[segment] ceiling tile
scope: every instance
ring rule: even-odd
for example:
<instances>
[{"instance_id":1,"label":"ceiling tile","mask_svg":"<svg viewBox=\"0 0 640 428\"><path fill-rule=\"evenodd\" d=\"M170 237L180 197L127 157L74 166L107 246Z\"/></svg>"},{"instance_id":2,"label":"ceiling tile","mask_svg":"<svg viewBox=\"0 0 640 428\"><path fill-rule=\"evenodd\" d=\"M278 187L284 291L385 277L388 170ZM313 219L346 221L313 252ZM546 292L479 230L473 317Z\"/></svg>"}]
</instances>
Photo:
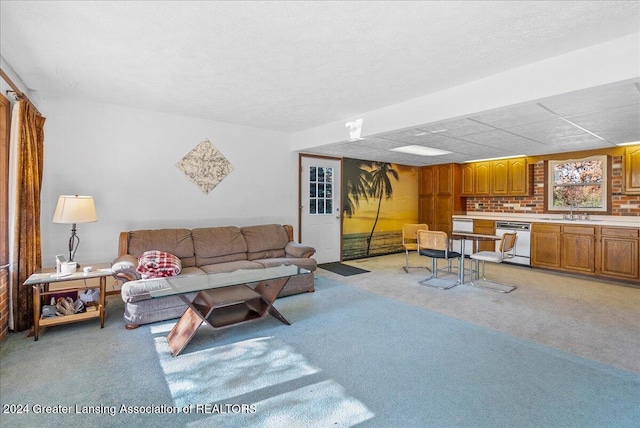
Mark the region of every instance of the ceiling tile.
<instances>
[{"instance_id":1,"label":"ceiling tile","mask_svg":"<svg viewBox=\"0 0 640 428\"><path fill-rule=\"evenodd\" d=\"M633 142L640 142L640 128L625 128L611 129L604 131L600 131L598 135L604 138L608 141L614 144L619 144Z\"/></svg>"},{"instance_id":2,"label":"ceiling tile","mask_svg":"<svg viewBox=\"0 0 640 428\"><path fill-rule=\"evenodd\" d=\"M522 105L488 112L471 116L470 119L499 128L511 128L552 119L558 117L534 102L533 104Z\"/></svg>"},{"instance_id":3,"label":"ceiling tile","mask_svg":"<svg viewBox=\"0 0 640 428\"><path fill-rule=\"evenodd\" d=\"M445 121L419 127L421 130L432 133L437 131L436 135L440 135L456 137L482 132L486 132L495 128L465 118L452 121Z\"/></svg>"},{"instance_id":4,"label":"ceiling tile","mask_svg":"<svg viewBox=\"0 0 640 428\"><path fill-rule=\"evenodd\" d=\"M555 150L553 151L569 151L602 148L604 144L609 147L613 147L613 145L598 138L592 135L584 133L584 134L567 136L562 138L555 139L552 145Z\"/></svg>"},{"instance_id":5,"label":"ceiling tile","mask_svg":"<svg viewBox=\"0 0 640 428\"><path fill-rule=\"evenodd\" d=\"M529 154L534 153L538 154L548 152L549 146L512 133L498 130L488 132L461 137L462 139L476 143L485 149L489 147L496 149L503 150L505 156L520 154Z\"/></svg>"},{"instance_id":6,"label":"ceiling tile","mask_svg":"<svg viewBox=\"0 0 640 428\"><path fill-rule=\"evenodd\" d=\"M408 144L427 144L433 141L439 141L447 138L440 134L433 134L428 132L421 129L412 129L396 132L386 133L379 136L384 139L402 142Z\"/></svg>"},{"instance_id":7,"label":"ceiling tile","mask_svg":"<svg viewBox=\"0 0 640 428\"><path fill-rule=\"evenodd\" d=\"M588 114L573 116L567 119L572 122L596 134L600 135L600 131L615 130L619 130L634 131L640 129L640 104L608 109Z\"/></svg>"},{"instance_id":8,"label":"ceiling tile","mask_svg":"<svg viewBox=\"0 0 640 428\"><path fill-rule=\"evenodd\" d=\"M537 141L544 144L553 144L556 140L567 137L586 134L584 131L568 123L560 118L549 120L538 122L527 125L517 127L509 128L509 131L517 135Z\"/></svg>"},{"instance_id":9,"label":"ceiling tile","mask_svg":"<svg viewBox=\"0 0 640 428\"><path fill-rule=\"evenodd\" d=\"M540 103L558 115L565 117L600 111L627 105L640 104L640 91L637 83L629 83L621 85L610 85L583 90L541 100Z\"/></svg>"}]
</instances>

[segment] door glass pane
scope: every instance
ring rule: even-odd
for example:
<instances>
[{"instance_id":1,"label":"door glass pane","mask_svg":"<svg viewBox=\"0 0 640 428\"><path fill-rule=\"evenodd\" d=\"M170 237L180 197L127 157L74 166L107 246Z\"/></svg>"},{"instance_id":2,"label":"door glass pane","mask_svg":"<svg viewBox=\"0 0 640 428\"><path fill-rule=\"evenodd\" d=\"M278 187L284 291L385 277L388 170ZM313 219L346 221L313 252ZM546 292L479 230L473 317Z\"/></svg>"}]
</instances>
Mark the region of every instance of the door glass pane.
<instances>
[{"instance_id":1,"label":"door glass pane","mask_svg":"<svg viewBox=\"0 0 640 428\"><path fill-rule=\"evenodd\" d=\"M332 167L310 167L309 180L309 214L317 214L328 215L332 214L334 204L333 203L333 189L332 185L334 172Z\"/></svg>"}]
</instances>

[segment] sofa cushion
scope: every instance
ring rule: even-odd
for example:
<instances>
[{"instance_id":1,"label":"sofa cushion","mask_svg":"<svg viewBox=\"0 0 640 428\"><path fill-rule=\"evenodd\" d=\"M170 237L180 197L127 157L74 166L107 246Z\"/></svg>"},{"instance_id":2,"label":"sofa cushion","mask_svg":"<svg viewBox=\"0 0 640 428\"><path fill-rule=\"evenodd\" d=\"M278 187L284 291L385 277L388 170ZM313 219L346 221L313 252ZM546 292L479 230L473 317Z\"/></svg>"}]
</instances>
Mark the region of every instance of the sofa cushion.
<instances>
[{"instance_id":1,"label":"sofa cushion","mask_svg":"<svg viewBox=\"0 0 640 428\"><path fill-rule=\"evenodd\" d=\"M121 290L121 297L125 303L131 303L151 299L151 293L160 291L171 288L165 277L164 278L151 279L134 281L130 281L123 284ZM193 267L188 267L183 272L184 275L189 275L204 274L203 270ZM158 301L163 299L154 299Z\"/></svg>"},{"instance_id":2,"label":"sofa cushion","mask_svg":"<svg viewBox=\"0 0 640 428\"><path fill-rule=\"evenodd\" d=\"M303 258L309 258L315 254L315 248L295 242L296 241L289 241L285 247L286 257Z\"/></svg>"},{"instance_id":3,"label":"sofa cushion","mask_svg":"<svg viewBox=\"0 0 640 428\"><path fill-rule=\"evenodd\" d=\"M259 269L264 267L262 264L251 261L245 260L238 261L228 262L208 265L203 266L199 267L204 271L209 274L214 273L219 273L232 272L241 269Z\"/></svg>"},{"instance_id":4,"label":"sofa cushion","mask_svg":"<svg viewBox=\"0 0 640 428\"><path fill-rule=\"evenodd\" d=\"M253 261L260 264L265 268L272 267L276 267L284 264L287 265L294 265L306 269L310 271L315 271L317 267L317 263L315 259L311 258L285 258L277 258L257 259Z\"/></svg>"},{"instance_id":5,"label":"sofa cushion","mask_svg":"<svg viewBox=\"0 0 640 428\"><path fill-rule=\"evenodd\" d=\"M234 226L226 226L222 227L198 228L192 230L192 234L196 256L196 265L200 267L213 264L244 260L247 260L247 246L244 238L239 228Z\"/></svg>"},{"instance_id":6,"label":"sofa cushion","mask_svg":"<svg viewBox=\"0 0 640 428\"><path fill-rule=\"evenodd\" d=\"M247 256L248 260L253 260L285 256L285 248L290 239L283 225L272 224L268 225L247 226L240 229L246 241L247 247Z\"/></svg>"},{"instance_id":7,"label":"sofa cushion","mask_svg":"<svg viewBox=\"0 0 640 428\"><path fill-rule=\"evenodd\" d=\"M186 229L157 229L155 230L144 230L130 231L129 236L128 253L136 257L140 257L145 251L152 250L157 250L173 254L180 258L183 267L195 266L195 252L190 230Z\"/></svg>"}]
</instances>

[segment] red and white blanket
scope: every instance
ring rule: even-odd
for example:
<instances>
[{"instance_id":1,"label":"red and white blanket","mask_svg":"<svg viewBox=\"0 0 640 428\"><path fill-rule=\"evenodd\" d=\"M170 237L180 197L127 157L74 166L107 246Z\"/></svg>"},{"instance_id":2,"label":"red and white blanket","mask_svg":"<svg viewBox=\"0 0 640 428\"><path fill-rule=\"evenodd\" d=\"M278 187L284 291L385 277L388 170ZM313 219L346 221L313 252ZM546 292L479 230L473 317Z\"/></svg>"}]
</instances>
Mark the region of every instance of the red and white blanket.
<instances>
[{"instance_id":1,"label":"red and white blanket","mask_svg":"<svg viewBox=\"0 0 640 428\"><path fill-rule=\"evenodd\" d=\"M181 260L176 256L166 252L155 250L144 252L139 258L139 263L136 271L141 274L142 279L165 277L174 276L179 274L181 270Z\"/></svg>"}]
</instances>

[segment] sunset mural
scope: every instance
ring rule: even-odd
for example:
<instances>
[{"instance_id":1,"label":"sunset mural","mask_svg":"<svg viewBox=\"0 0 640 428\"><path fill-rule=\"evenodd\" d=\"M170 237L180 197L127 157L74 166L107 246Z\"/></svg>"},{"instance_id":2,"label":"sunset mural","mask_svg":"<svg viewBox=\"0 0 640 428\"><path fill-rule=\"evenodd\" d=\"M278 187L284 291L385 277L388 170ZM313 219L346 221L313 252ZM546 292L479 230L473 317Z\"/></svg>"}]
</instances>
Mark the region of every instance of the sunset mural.
<instances>
[{"instance_id":1,"label":"sunset mural","mask_svg":"<svg viewBox=\"0 0 640 428\"><path fill-rule=\"evenodd\" d=\"M343 259L347 260L402 251L401 226L406 223L416 223L418 219L418 180L419 168L395 164L351 159L343 159L343 199L344 203L343 234Z\"/></svg>"}]
</instances>

